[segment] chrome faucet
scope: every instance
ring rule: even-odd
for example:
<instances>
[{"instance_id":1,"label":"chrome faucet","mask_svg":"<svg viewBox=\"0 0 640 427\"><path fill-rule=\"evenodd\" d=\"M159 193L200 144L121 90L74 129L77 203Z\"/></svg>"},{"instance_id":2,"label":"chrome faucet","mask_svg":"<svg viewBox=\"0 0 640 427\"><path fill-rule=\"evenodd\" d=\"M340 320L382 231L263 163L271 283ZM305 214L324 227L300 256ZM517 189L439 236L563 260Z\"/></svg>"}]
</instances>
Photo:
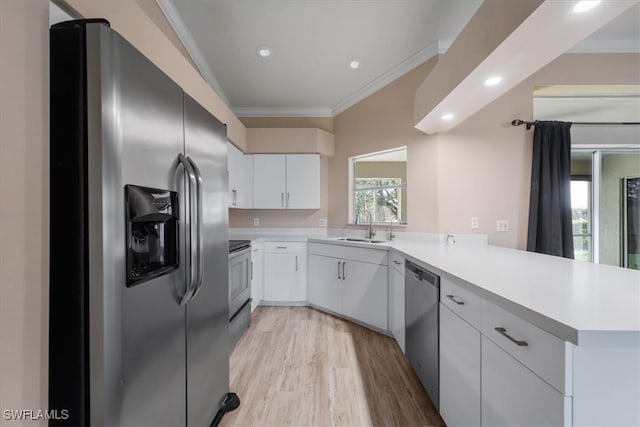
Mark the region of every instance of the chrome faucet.
<instances>
[{"instance_id":1,"label":"chrome faucet","mask_svg":"<svg viewBox=\"0 0 640 427\"><path fill-rule=\"evenodd\" d=\"M388 240L391 241L395 239L395 234L393 231L393 222L395 218L398 222L399 224L399 220L398 218L395 214L391 219L388 232Z\"/></svg>"},{"instance_id":2,"label":"chrome faucet","mask_svg":"<svg viewBox=\"0 0 640 427\"><path fill-rule=\"evenodd\" d=\"M373 239L375 236L375 230L373 229L372 222L372 215L370 211L366 210L365 211L369 217L369 228L368 233L366 236L367 239Z\"/></svg>"}]
</instances>

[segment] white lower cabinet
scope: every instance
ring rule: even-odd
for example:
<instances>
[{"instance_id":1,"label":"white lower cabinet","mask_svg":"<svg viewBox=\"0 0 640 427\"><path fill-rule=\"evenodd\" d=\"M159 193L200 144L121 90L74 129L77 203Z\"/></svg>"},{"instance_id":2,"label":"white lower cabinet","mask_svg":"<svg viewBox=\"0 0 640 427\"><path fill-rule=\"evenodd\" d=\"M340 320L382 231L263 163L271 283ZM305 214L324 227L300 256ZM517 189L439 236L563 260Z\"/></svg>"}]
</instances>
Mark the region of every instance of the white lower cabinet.
<instances>
[{"instance_id":1,"label":"white lower cabinet","mask_svg":"<svg viewBox=\"0 0 640 427\"><path fill-rule=\"evenodd\" d=\"M442 417L448 427L465 426L480 426L481 402L481 333L444 305L440 303L440 387L439 410Z\"/></svg>"},{"instance_id":2,"label":"white lower cabinet","mask_svg":"<svg viewBox=\"0 0 640 427\"><path fill-rule=\"evenodd\" d=\"M404 258L399 257L392 255L389 270L389 329L402 351L405 352L405 295Z\"/></svg>"},{"instance_id":3,"label":"white lower cabinet","mask_svg":"<svg viewBox=\"0 0 640 427\"><path fill-rule=\"evenodd\" d=\"M338 245L309 243L309 252L308 302L313 305L350 318L382 330L388 330L388 276L386 251L361 248L343 247Z\"/></svg>"},{"instance_id":4,"label":"white lower cabinet","mask_svg":"<svg viewBox=\"0 0 640 427\"><path fill-rule=\"evenodd\" d=\"M302 303L307 300L306 267L306 244L299 242L265 242L264 267L264 302L283 303Z\"/></svg>"},{"instance_id":5,"label":"white lower cabinet","mask_svg":"<svg viewBox=\"0 0 640 427\"><path fill-rule=\"evenodd\" d=\"M388 312L387 278L388 274L386 266L350 260L343 260L342 271L343 278L342 299L342 314L382 330L388 330Z\"/></svg>"},{"instance_id":6,"label":"white lower cabinet","mask_svg":"<svg viewBox=\"0 0 640 427\"><path fill-rule=\"evenodd\" d=\"M482 426L571 426L571 397L565 396L556 390L483 335L482 340Z\"/></svg>"},{"instance_id":7,"label":"white lower cabinet","mask_svg":"<svg viewBox=\"0 0 640 427\"><path fill-rule=\"evenodd\" d=\"M342 313L342 284L341 275L342 259L311 254L309 255L308 278L308 299L311 304L328 310L337 313Z\"/></svg>"}]
</instances>

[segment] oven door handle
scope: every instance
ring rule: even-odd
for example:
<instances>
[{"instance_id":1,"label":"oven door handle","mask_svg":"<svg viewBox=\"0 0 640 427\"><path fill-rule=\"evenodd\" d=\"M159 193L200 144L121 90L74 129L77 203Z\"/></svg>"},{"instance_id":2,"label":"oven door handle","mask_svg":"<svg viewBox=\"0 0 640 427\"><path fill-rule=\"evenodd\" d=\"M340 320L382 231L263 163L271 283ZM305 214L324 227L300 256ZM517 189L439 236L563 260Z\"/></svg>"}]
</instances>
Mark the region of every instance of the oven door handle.
<instances>
[{"instance_id":1,"label":"oven door handle","mask_svg":"<svg viewBox=\"0 0 640 427\"><path fill-rule=\"evenodd\" d=\"M190 298L189 301L193 300L203 285L204 267L204 255L202 223L202 210L203 212L202 196L203 192L202 187L202 176L196 163L188 156L187 160L191 165L194 171L196 188L196 200L195 204L196 210L196 259L197 264L195 281L194 282L193 293Z\"/></svg>"}]
</instances>

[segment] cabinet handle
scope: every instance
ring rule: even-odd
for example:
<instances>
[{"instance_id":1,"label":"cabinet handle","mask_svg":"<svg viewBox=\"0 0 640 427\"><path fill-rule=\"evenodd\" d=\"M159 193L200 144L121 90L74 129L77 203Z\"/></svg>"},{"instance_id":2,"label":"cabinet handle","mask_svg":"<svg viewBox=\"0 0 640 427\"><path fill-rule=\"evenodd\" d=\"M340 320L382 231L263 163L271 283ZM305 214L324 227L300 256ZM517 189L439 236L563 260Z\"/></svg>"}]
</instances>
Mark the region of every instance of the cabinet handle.
<instances>
[{"instance_id":1,"label":"cabinet handle","mask_svg":"<svg viewBox=\"0 0 640 427\"><path fill-rule=\"evenodd\" d=\"M402 263L400 261L394 260L393 262L397 265L401 265Z\"/></svg>"},{"instance_id":2,"label":"cabinet handle","mask_svg":"<svg viewBox=\"0 0 640 427\"><path fill-rule=\"evenodd\" d=\"M298 257L296 254L295 259L295 271L298 271Z\"/></svg>"},{"instance_id":3,"label":"cabinet handle","mask_svg":"<svg viewBox=\"0 0 640 427\"><path fill-rule=\"evenodd\" d=\"M258 248L254 248L253 251L253 252L257 252L259 249Z\"/></svg>"},{"instance_id":4,"label":"cabinet handle","mask_svg":"<svg viewBox=\"0 0 640 427\"><path fill-rule=\"evenodd\" d=\"M275 248L280 249L286 249L289 247L285 246L278 246Z\"/></svg>"},{"instance_id":5,"label":"cabinet handle","mask_svg":"<svg viewBox=\"0 0 640 427\"><path fill-rule=\"evenodd\" d=\"M446 295L447 299L448 298L456 304L459 305L465 305L464 301L457 299L456 298L454 295Z\"/></svg>"},{"instance_id":6,"label":"cabinet handle","mask_svg":"<svg viewBox=\"0 0 640 427\"><path fill-rule=\"evenodd\" d=\"M233 189L232 192L232 206L236 206L237 204L237 190Z\"/></svg>"},{"instance_id":7,"label":"cabinet handle","mask_svg":"<svg viewBox=\"0 0 640 427\"><path fill-rule=\"evenodd\" d=\"M340 279L341 279L340 272L340 267L341 263L342 262L338 261L337 266L338 266L337 271L337 278Z\"/></svg>"},{"instance_id":8,"label":"cabinet handle","mask_svg":"<svg viewBox=\"0 0 640 427\"><path fill-rule=\"evenodd\" d=\"M252 260L251 263L251 270L250 279L253 280L254 274L254 264Z\"/></svg>"},{"instance_id":9,"label":"cabinet handle","mask_svg":"<svg viewBox=\"0 0 640 427\"><path fill-rule=\"evenodd\" d=\"M493 329L514 343L519 346L524 347L528 346L528 343L525 341L518 340L514 338L507 334L507 330L505 328L501 327L496 327Z\"/></svg>"},{"instance_id":10,"label":"cabinet handle","mask_svg":"<svg viewBox=\"0 0 640 427\"><path fill-rule=\"evenodd\" d=\"M286 207L289 207L290 205L290 194L291 193L287 192L286 199Z\"/></svg>"},{"instance_id":11,"label":"cabinet handle","mask_svg":"<svg viewBox=\"0 0 640 427\"><path fill-rule=\"evenodd\" d=\"M343 261L342 264L342 280L345 280L346 279L345 270L346 261Z\"/></svg>"},{"instance_id":12,"label":"cabinet handle","mask_svg":"<svg viewBox=\"0 0 640 427\"><path fill-rule=\"evenodd\" d=\"M285 207L284 202L284 193L285 192L281 193L281 207Z\"/></svg>"}]
</instances>

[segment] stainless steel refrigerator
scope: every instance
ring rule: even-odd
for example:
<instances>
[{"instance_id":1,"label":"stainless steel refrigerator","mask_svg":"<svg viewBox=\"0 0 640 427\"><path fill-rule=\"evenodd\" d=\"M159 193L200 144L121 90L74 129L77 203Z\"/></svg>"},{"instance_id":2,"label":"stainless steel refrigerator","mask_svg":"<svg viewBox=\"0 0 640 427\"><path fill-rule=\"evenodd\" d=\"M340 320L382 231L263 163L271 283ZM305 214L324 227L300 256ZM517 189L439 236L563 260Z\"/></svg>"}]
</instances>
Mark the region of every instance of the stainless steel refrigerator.
<instances>
[{"instance_id":1,"label":"stainless steel refrigerator","mask_svg":"<svg viewBox=\"0 0 640 427\"><path fill-rule=\"evenodd\" d=\"M68 21L51 28L50 277L50 330L49 397L50 409L66 410L67 416L51 421L51 425L182 425L201 426L217 424L224 413L240 404L229 388L228 256L227 203L226 128L102 20Z\"/></svg>"}]
</instances>

